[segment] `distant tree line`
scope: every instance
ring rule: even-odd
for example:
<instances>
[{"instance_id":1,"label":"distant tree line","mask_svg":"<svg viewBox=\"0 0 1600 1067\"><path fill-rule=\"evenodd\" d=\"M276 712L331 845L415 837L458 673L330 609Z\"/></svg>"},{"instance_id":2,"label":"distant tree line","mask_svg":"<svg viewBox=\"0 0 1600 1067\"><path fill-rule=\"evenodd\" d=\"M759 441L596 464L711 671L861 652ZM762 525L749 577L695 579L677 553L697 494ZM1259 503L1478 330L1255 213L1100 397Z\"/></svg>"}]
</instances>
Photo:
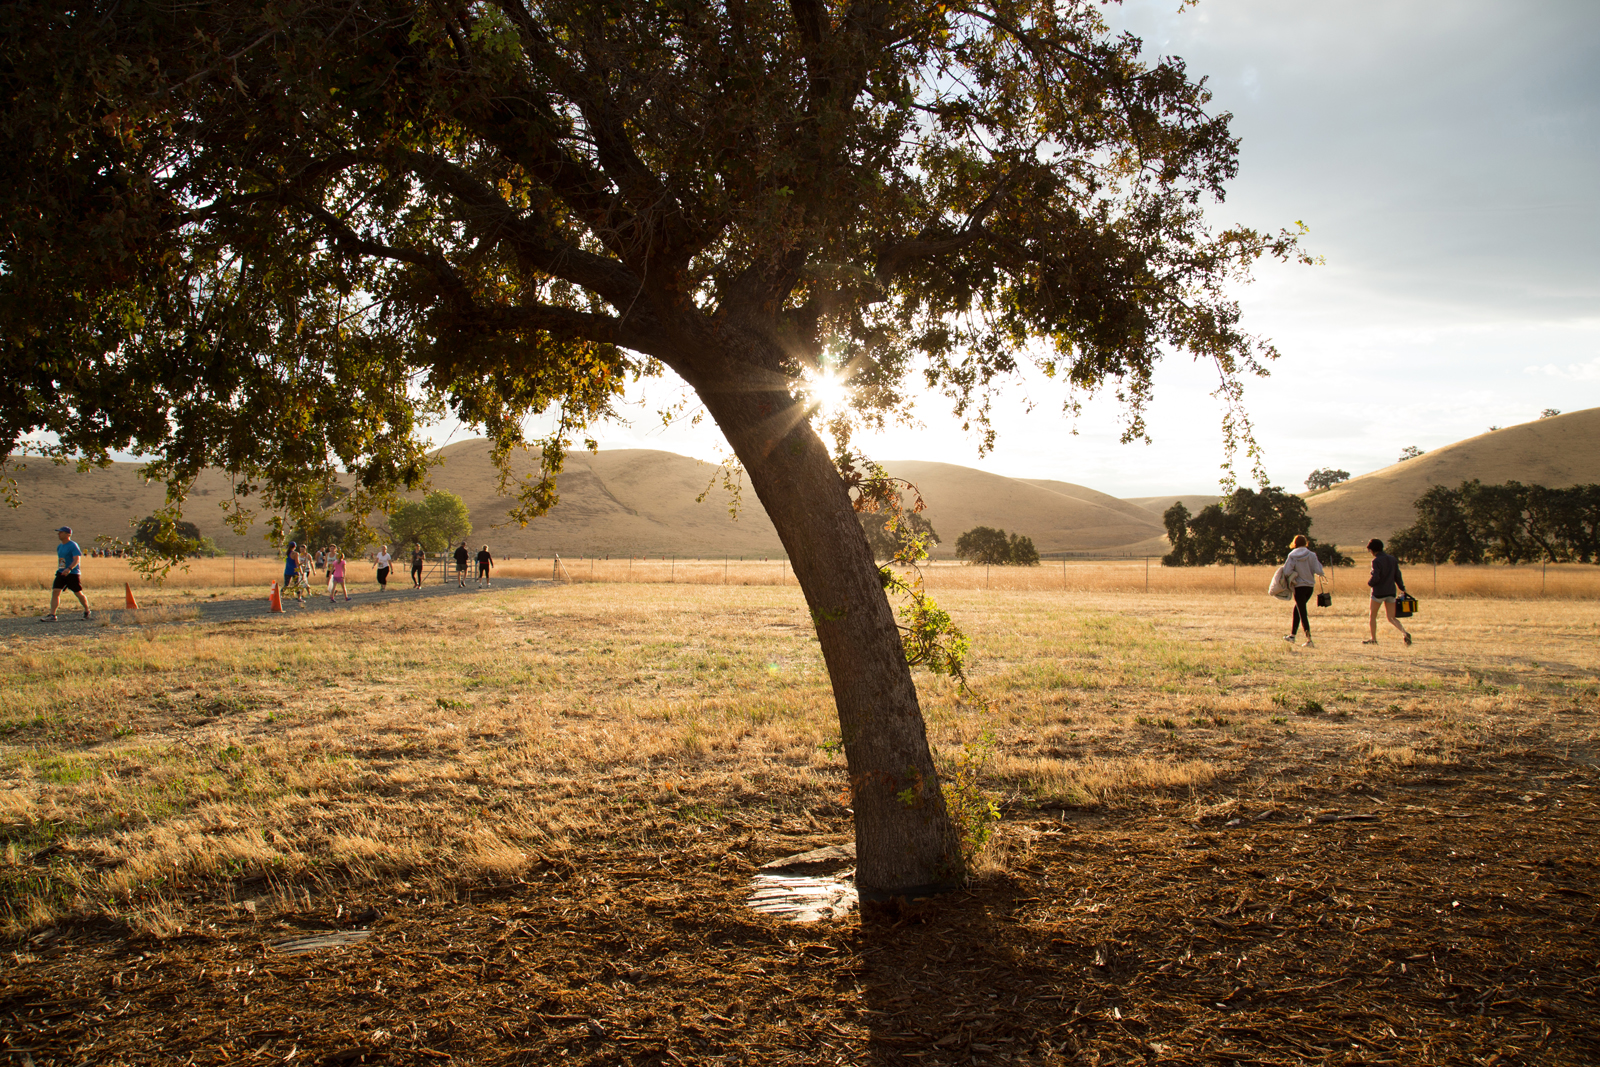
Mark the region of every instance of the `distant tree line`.
<instances>
[{"instance_id":1,"label":"distant tree line","mask_svg":"<svg viewBox=\"0 0 1600 1067\"><path fill-rule=\"evenodd\" d=\"M1258 492L1244 487L1236 490L1219 504L1213 504L1192 515L1180 500L1162 514L1172 551L1161 559L1165 566L1196 566L1226 563L1253 565L1279 562L1284 558L1295 535L1307 533L1310 546L1324 566L1348 566L1354 562L1331 545L1319 543L1308 534L1312 522L1303 499L1278 487L1267 487Z\"/></svg>"},{"instance_id":2,"label":"distant tree line","mask_svg":"<svg viewBox=\"0 0 1600 1067\"><path fill-rule=\"evenodd\" d=\"M982 526L978 526L960 535L955 546L957 557L977 564L1034 566L1040 564L1040 555L1030 537L1014 533L1008 536L1004 530Z\"/></svg>"},{"instance_id":3,"label":"distant tree line","mask_svg":"<svg viewBox=\"0 0 1600 1067\"><path fill-rule=\"evenodd\" d=\"M1401 560L1414 563L1565 562L1600 563L1600 485L1589 484L1557 489L1511 481L1498 485L1486 485L1475 479L1454 488L1436 484L1415 501L1416 522L1392 535L1388 548Z\"/></svg>"}]
</instances>

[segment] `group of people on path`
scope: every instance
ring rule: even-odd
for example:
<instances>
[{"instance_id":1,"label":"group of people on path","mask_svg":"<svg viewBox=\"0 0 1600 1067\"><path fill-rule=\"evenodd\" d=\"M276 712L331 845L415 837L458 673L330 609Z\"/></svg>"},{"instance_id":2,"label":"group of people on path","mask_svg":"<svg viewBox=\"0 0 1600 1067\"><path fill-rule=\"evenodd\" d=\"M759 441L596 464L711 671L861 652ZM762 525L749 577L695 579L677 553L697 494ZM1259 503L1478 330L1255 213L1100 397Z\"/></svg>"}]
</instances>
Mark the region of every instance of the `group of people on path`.
<instances>
[{"instance_id":1,"label":"group of people on path","mask_svg":"<svg viewBox=\"0 0 1600 1067\"><path fill-rule=\"evenodd\" d=\"M343 552L338 546L327 546L313 554L309 548L292 541L288 544L281 592L286 595L292 591L298 604L311 594L310 576L314 568L327 573L327 591L330 602L337 601L337 593L342 593L346 602L350 600L346 579L347 561Z\"/></svg>"},{"instance_id":2,"label":"group of people on path","mask_svg":"<svg viewBox=\"0 0 1600 1067\"><path fill-rule=\"evenodd\" d=\"M1291 630L1283 639L1293 645L1303 627L1305 648L1313 646L1308 605L1315 590L1316 579L1325 575L1323 565L1309 545L1308 537L1303 534L1295 536L1281 570L1282 579L1287 585L1293 600ZM1386 612L1388 622L1400 631L1405 646L1412 645L1413 637L1397 617L1397 598L1407 593L1397 558L1385 552L1383 540L1374 538L1366 546L1373 558L1368 585L1370 590L1369 637L1363 645L1378 644L1377 620L1381 605Z\"/></svg>"},{"instance_id":3,"label":"group of people on path","mask_svg":"<svg viewBox=\"0 0 1600 1067\"><path fill-rule=\"evenodd\" d=\"M298 604L311 594L310 576L314 568L328 572L327 589L330 602L335 602L339 593L350 600L346 579L347 560L339 546L328 546L312 554L310 548L291 541L287 548L282 587L284 596L292 591ZM1323 565L1309 546L1307 535L1296 535L1280 572L1293 600L1290 632L1283 638L1293 645L1303 629L1306 648L1313 645L1308 604L1314 592L1317 578L1325 575ZM1377 619L1381 604L1389 622L1400 632L1405 645L1411 645L1413 638L1396 616L1396 598L1406 592L1398 560L1384 551L1384 543L1376 537L1367 543L1373 560L1368 585L1370 589L1369 638L1362 644L1377 645ZM81 585L82 548L72 538L71 527L58 527L58 565L52 588L50 612L39 621L56 622L62 590L71 591L79 601L86 621L93 614ZM380 591L386 590L393 561L387 543L372 558ZM476 580L479 588L489 586L494 560L485 544L476 555ZM426 553L419 540L411 546L411 575L414 588L422 588ZM470 556L465 540L452 552L459 587L465 586Z\"/></svg>"},{"instance_id":4,"label":"group of people on path","mask_svg":"<svg viewBox=\"0 0 1600 1067\"><path fill-rule=\"evenodd\" d=\"M350 600L346 580L346 557L336 545L319 551L314 562L305 547L291 541L286 555L283 584L285 594L292 590L298 603L310 592L308 575L314 563L322 570L325 559L329 577L327 584L330 602L336 600L335 589L343 593L346 601ZM380 592L386 590L394 559L387 544L382 544L372 560ZM427 554L420 541L414 541L411 547L411 579L415 589L422 589L424 567ZM494 562L486 544L477 553L477 583L480 588L490 586L490 575ZM459 585L464 588L469 554L464 540L453 552Z\"/></svg>"}]
</instances>

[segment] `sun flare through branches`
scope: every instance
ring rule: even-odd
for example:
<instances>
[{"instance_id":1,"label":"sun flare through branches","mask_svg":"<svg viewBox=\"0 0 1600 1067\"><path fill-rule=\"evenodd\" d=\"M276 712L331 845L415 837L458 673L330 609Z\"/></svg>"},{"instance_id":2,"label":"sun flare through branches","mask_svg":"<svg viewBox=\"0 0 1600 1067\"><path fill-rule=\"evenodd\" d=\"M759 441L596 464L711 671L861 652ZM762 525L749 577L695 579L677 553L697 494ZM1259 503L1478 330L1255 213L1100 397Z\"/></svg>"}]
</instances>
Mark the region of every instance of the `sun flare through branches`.
<instances>
[{"instance_id":1,"label":"sun flare through branches","mask_svg":"<svg viewBox=\"0 0 1600 1067\"><path fill-rule=\"evenodd\" d=\"M843 413L850 403L850 386L847 378L830 367L826 367L820 370L807 372L804 384L804 393L815 406L815 410L825 419Z\"/></svg>"}]
</instances>

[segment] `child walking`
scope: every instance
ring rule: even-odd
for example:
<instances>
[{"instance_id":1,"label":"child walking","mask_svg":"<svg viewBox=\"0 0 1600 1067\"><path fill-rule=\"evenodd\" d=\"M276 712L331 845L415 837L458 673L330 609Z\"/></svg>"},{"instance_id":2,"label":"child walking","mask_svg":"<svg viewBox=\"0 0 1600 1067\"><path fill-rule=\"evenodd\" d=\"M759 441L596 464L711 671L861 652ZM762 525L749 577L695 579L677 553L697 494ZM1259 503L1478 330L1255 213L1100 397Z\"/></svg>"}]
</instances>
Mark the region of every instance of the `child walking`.
<instances>
[{"instance_id":1,"label":"child walking","mask_svg":"<svg viewBox=\"0 0 1600 1067\"><path fill-rule=\"evenodd\" d=\"M347 603L350 599L345 579L346 561L342 550L334 549L331 566L330 591L329 598L331 602L336 600L334 589L336 588L344 594L344 599Z\"/></svg>"}]
</instances>

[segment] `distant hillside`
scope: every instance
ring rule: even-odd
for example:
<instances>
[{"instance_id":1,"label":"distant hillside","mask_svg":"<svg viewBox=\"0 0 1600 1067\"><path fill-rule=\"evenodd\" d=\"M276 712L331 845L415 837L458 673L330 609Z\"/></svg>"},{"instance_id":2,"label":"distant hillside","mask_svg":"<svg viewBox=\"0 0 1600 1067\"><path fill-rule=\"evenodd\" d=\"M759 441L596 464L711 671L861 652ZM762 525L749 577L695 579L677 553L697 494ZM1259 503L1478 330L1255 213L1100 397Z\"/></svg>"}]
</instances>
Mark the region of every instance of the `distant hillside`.
<instances>
[{"instance_id":1,"label":"distant hillside","mask_svg":"<svg viewBox=\"0 0 1600 1067\"><path fill-rule=\"evenodd\" d=\"M1554 487L1600 482L1600 408L1591 408L1485 433L1360 476L1325 491L1307 495L1308 509L1314 521L1313 532L1318 538L1346 546L1361 545L1374 536L1385 539L1414 520L1413 501L1434 484L1453 486L1474 478L1490 484L1512 480Z\"/></svg>"},{"instance_id":2,"label":"distant hillside","mask_svg":"<svg viewBox=\"0 0 1600 1067\"><path fill-rule=\"evenodd\" d=\"M57 539L53 531L61 525L73 527L75 539L86 549L93 547L96 536L130 537L132 523L161 507L165 501L165 485L147 483L138 475L140 464L123 462L81 473L72 465L59 466L47 460L30 458L22 460L22 469L8 472L17 479L21 506L15 509L0 506L0 544L8 551L52 551ZM231 497L227 475L209 469L200 476L185 506L186 517L229 552L265 552L268 547L262 536L264 526L241 538L224 524L220 503Z\"/></svg>"},{"instance_id":3,"label":"distant hillside","mask_svg":"<svg viewBox=\"0 0 1600 1067\"><path fill-rule=\"evenodd\" d=\"M509 523L484 440L467 440L444 447L432 485L460 494L472 513L475 543L487 543L499 555L643 555L776 557L783 553L776 532L747 484L735 519L715 465L667 452L639 449L572 453L559 480L560 503L549 515L522 528ZM1040 552L1159 554L1166 551L1161 514L1180 498L1193 513L1221 498L1204 494L1121 499L1080 485L1047 479L1016 479L952 464L909 460L886 462L888 472L918 485L928 506L926 514L944 540L935 557L951 558L956 537L975 526L987 525L1031 536ZM1598 407L1484 434L1365 475L1307 498L1317 538L1352 547L1411 522L1413 501L1432 484L1454 485L1473 476L1491 483L1514 479L1554 486L1600 481L1600 414ZM16 474L24 506L0 509L0 545L11 550L50 550L55 526L70 525L86 547L99 535L128 536L131 523L162 505L164 486L144 484L134 463L83 473L43 461L30 461ZM241 538L225 527L220 503L230 495L226 476L210 470L199 479L185 514L226 551L268 552L261 525ZM517 470L531 471L535 457L518 456ZM694 499L710 488L703 504Z\"/></svg>"},{"instance_id":4,"label":"distant hillside","mask_svg":"<svg viewBox=\"0 0 1600 1067\"><path fill-rule=\"evenodd\" d=\"M1191 494L1169 496L1127 498L1125 502L1139 506L1155 514L1158 519L1174 504L1181 501L1192 515L1197 513L1205 507L1219 502L1224 498L1219 495Z\"/></svg>"},{"instance_id":5,"label":"distant hillside","mask_svg":"<svg viewBox=\"0 0 1600 1067\"><path fill-rule=\"evenodd\" d=\"M432 486L458 493L468 505L474 526L473 543L486 543L499 555L624 555L632 553L777 557L782 546L753 491L746 484L735 520L715 465L653 449L572 453L559 480L560 503L549 515L522 528L509 523L484 440L469 440L446 446L432 475ZM1147 551L1163 534L1159 514L1088 488L1064 482L1014 479L952 464L902 460L885 464L892 474L918 484L928 506L927 516L944 539L935 556L950 558L958 534L979 524L1030 535L1041 552ZM0 511L0 543L10 550L49 550L56 525L70 525L86 547L99 535L128 536L131 523L162 505L165 487L143 483L133 462L80 474L74 469L35 460L16 473L24 506ZM221 473L206 472L186 506L186 516L226 551L269 552L262 525L238 538L224 524L219 503L228 497L228 482ZM516 469L532 471L534 456L517 456ZM694 500L710 487L704 503Z\"/></svg>"}]
</instances>

